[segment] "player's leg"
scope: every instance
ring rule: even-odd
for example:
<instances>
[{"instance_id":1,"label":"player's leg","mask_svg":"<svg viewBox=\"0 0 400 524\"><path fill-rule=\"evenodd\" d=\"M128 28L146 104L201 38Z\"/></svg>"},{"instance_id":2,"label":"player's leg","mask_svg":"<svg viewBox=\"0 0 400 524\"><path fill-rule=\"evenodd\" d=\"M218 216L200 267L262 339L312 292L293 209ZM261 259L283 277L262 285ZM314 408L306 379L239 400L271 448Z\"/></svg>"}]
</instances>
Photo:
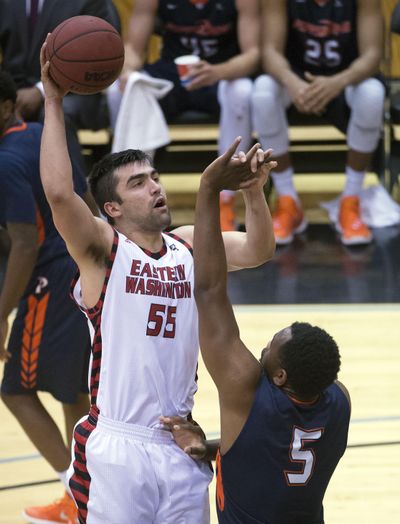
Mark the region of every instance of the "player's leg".
<instances>
[{"instance_id":1,"label":"player's leg","mask_svg":"<svg viewBox=\"0 0 400 524\"><path fill-rule=\"evenodd\" d=\"M57 426L38 398L37 391L47 391L62 403L75 404L79 395L79 401L76 410L81 414L81 394L87 393L87 384L88 350L90 345L87 324L82 314L69 298L69 285L77 267L69 257L61 257L40 269L40 273L33 276L27 290L26 295L21 302L10 334L9 347L12 357L5 367L2 385L2 396L18 420L28 436L54 469L62 482L66 485L66 474L70 461L70 453ZM25 508L25 517L31 521L58 522L63 512L75 518L77 508L66 493L59 502L45 506Z\"/></svg>"},{"instance_id":2,"label":"player's leg","mask_svg":"<svg viewBox=\"0 0 400 524\"><path fill-rule=\"evenodd\" d=\"M93 407L88 417L76 426L74 434L74 460L69 484L79 509L79 518L81 523L94 524L154 524L157 509L159 505L159 490L155 473L146 448L146 444L132 432L132 425L113 421L100 416L99 421ZM151 433L150 428L143 428L144 433Z\"/></svg>"},{"instance_id":3,"label":"player's leg","mask_svg":"<svg viewBox=\"0 0 400 524\"><path fill-rule=\"evenodd\" d=\"M62 403L63 408L66 434L68 449L72 448L71 447L73 432L75 426L78 420L79 420L89 412L90 406L90 402L89 397L87 393L79 393L76 402L72 403Z\"/></svg>"},{"instance_id":4,"label":"player's leg","mask_svg":"<svg viewBox=\"0 0 400 524\"><path fill-rule=\"evenodd\" d=\"M360 214L360 203L359 198L362 188L365 174L370 165L372 155L376 148L381 131L384 101L384 86L380 81L374 78L370 78L355 86L349 86L345 91L346 102L351 110L350 118L347 129L347 137L348 151L346 167L346 181L341 200L339 214L338 229L341 234L341 239L344 244L349 245L363 244L372 241L372 234L368 227L362 222Z\"/></svg>"},{"instance_id":5,"label":"player's leg","mask_svg":"<svg viewBox=\"0 0 400 524\"><path fill-rule=\"evenodd\" d=\"M152 461L153 467L157 477L157 482L160 494L160 499L154 524L171 524L175 523L184 524L188 523L209 524L210 520L209 495L208 487L212 479L212 472L208 464L195 461L174 444L166 446L158 446L150 445L149 455Z\"/></svg>"},{"instance_id":6,"label":"player's leg","mask_svg":"<svg viewBox=\"0 0 400 524\"><path fill-rule=\"evenodd\" d=\"M273 214L273 221L275 237L277 244L287 244L293 241L294 234L304 231L306 226L299 198L293 182L293 169L289 153L288 121L286 115L286 109L292 104L287 92L276 80L269 76L263 75L256 79L252 101L253 127L263 148L273 148L273 158L279 163L271 174L276 192L278 196L276 209Z\"/></svg>"},{"instance_id":7,"label":"player's leg","mask_svg":"<svg viewBox=\"0 0 400 524\"><path fill-rule=\"evenodd\" d=\"M52 418L47 411L38 397L36 393L28 394L17 394L15 395L2 393L2 399L5 404L18 421L25 433L43 457L48 461L55 471L60 472L67 470L70 462L70 453L64 442L62 434Z\"/></svg>"},{"instance_id":8,"label":"player's leg","mask_svg":"<svg viewBox=\"0 0 400 524\"><path fill-rule=\"evenodd\" d=\"M242 141L239 147L245 152L249 149L252 139L251 108L251 98L253 87L253 81L249 78L239 78L234 80L228 81L224 80L219 82L218 89L218 99L220 107L219 135L218 150L220 155L225 152L237 136L242 136ZM223 231L236 230L236 224L234 210L234 200L235 192L226 190L221 192L220 203L220 209L221 227Z\"/></svg>"}]
</instances>

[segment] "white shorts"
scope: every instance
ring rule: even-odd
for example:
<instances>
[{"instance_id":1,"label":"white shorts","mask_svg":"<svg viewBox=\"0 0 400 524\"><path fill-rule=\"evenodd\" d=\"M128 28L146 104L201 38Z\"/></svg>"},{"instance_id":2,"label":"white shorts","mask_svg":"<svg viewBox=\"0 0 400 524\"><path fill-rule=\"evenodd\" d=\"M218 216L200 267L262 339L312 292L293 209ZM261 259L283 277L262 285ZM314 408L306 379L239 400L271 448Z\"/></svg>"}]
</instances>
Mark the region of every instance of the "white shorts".
<instances>
[{"instance_id":1,"label":"white shorts","mask_svg":"<svg viewBox=\"0 0 400 524\"><path fill-rule=\"evenodd\" d=\"M176 445L170 432L113 421L99 415L97 425L95 419L89 415L76 426L74 433L74 461L70 469L70 486L78 506L80 524L205 524L210 522L208 486L212 478L212 472L206 464L195 462Z\"/></svg>"}]
</instances>

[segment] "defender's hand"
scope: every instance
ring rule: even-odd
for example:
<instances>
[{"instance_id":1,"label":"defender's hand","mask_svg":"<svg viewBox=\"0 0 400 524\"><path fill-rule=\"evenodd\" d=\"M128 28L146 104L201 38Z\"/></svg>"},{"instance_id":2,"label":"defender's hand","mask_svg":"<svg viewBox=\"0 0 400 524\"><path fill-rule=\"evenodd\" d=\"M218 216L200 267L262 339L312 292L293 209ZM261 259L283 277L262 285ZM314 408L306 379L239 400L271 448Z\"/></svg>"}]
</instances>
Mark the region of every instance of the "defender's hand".
<instances>
[{"instance_id":1,"label":"defender's hand","mask_svg":"<svg viewBox=\"0 0 400 524\"><path fill-rule=\"evenodd\" d=\"M195 425L183 418L175 416L171 417L160 417L160 421L167 427L170 429L178 446L194 460L202 460L206 455L207 450L203 432L200 427Z\"/></svg>"}]
</instances>

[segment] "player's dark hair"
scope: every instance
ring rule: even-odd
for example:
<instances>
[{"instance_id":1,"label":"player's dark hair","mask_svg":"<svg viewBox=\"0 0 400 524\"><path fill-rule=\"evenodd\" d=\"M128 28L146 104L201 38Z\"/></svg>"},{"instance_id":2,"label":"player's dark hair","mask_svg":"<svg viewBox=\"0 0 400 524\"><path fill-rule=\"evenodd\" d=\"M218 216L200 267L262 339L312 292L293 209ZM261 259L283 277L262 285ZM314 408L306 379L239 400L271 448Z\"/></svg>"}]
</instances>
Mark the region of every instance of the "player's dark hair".
<instances>
[{"instance_id":1,"label":"player's dark hair","mask_svg":"<svg viewBox=\"0 0 400 524\"><path fill-rule=\"evenodd\" d=\"M123 203L116 190L118 180L115 174L115 170L121 167L135 162L142 163L147 163L152 166L152 160L150 156L141 150L129 149L121 152L108 154L93 166L88 179L90 188L94 198L101 212L105 214L104 203L112 201ZM107 215L107 219L110 224L114 223L113 218Z\"/></svg>"},{"instance_id":2,"label":"player's dark hair","mask_svg":"<svg viewBox=\"0 0 400 524\"><path fill-rule=\"evenodd\" d=\"M332 337L324 330L316 326L301 322L296 322L291 325L292 338L282 345L279 352L280 359L282 367L286 370L288 382L295 393L301 398L307 399L319 394L326 388L333 383L337 376L340 366L340 356L338 346Z\"/></svg>"},{"instance_id":3,"label":"player's dark hair","mask_svg":"<svg viewBox=\"0 0 400 524\"><path fill-rule=\"evenodd\" d=\"M4 101L11 100L15 104L17 97L17 88L15 83L13 79L9 73L5 71L0 71L0 101Z\"/></svg>"}]
</instances>

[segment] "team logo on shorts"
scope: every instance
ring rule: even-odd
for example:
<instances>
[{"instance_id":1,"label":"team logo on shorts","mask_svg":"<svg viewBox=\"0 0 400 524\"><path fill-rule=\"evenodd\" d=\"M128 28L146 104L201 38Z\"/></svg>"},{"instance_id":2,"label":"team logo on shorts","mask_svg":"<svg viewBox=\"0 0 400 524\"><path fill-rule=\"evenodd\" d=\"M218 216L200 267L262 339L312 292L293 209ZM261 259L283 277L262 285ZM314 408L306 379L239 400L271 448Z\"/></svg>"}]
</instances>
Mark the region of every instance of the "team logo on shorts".
<instances>
[{"instance_id":1,"label":"team logo on shorts","mask_svg":"<svg viewBox=\"0 0 400 524\"><path fill-rule=\"evenodd\" d=\"M39 276L37 280L37 284L35 290L35 294L39 295L40 294L48 287L48 279L44 277Z\"/></svg>"}]
</instances>

